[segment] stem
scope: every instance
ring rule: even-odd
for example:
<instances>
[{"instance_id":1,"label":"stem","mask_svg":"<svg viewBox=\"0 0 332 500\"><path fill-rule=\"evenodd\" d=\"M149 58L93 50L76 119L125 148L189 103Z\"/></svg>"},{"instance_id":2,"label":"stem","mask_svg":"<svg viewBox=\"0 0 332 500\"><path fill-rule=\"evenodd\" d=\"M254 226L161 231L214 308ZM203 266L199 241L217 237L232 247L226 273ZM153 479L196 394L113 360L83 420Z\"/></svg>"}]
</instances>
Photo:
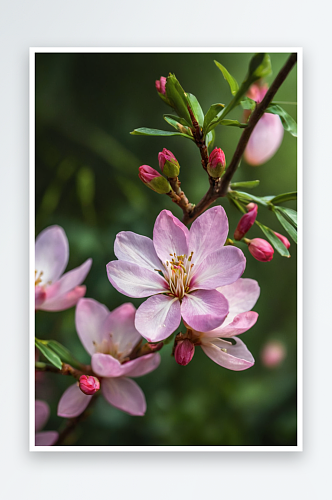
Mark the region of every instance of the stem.
<instances>
[{"instance_id":1,"label":"stem","mask_svg":"<svg viewBox=\"0 0 332 500\"><path fill-rule=\"evenodd\" d=\"M55 366L40 362L36 362L35 365L35 369L38 371L57 373L63 375L68 375L72 376L76 379L79 380L80 376L84 374L85 375L91 375L92 373L91 366L87 365L85 366L84 371L79 370L75 369L70 365L65 363L62 364L62 368L60 369L56 368Z\"/></svg>"},{"instance_id":2,"label":"stem","mask_svg":"<svg viewBox=\"0 0 332 500\"><path fill-rule=\"evenodd\" d=\"M91 412L92 406L96 402L97 398L96 394L91 400L91 401L86 409L78 416L74 418L70 419L68 419L63 430L59 433L59 437L55 445L55 446L59 446L63 444L69 434L74 431L76 427L79 423L83 421L89 416Z\"/></svg>"},{"instance_id":3,"label":"stem","mask_svg":"<svg viewBox=\"0 0 332 500\"><path fill-rule=\"evenodd\" d=\"M220 197L224 197L228 193L230 182L238 167L246 146L253 131L255 126L264 113L278 90L288 75L295 64L297 59L297 53L292 53L280 71L260 104L256 108L251 115L247 125L242 134L232 159L225 173L221 179L217 179L213 184L210 177L210 188L202 199L193 209L190 213L185 213L182 222L186 225L192 222Z\"/></svg>"},{"instance_id":4,"label":"stem","mask_svg":"<svg viewBox=\"0 0 332 500\"><path fill-rule=\"evenodd\" d=\"M190 203L184 192L182 191L180 187L181 183L177 177L170 178L170 176L168 179L171 185L172 189L167 195L171 198L173 202L177 204L182 210L184 215L191 212L193 210L194 206L194 205Z\"/></svg>"}]
</instances>

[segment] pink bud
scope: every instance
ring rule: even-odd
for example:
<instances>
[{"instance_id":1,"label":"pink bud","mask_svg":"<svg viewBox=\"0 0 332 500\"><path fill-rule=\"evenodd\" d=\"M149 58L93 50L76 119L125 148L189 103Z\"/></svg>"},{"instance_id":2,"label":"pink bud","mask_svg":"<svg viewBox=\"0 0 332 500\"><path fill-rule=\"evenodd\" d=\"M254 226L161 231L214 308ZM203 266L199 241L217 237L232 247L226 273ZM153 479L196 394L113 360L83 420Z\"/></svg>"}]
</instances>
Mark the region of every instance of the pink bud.
<instances>
[{"instance_id":1,"label":"pink bud","mask_svg":"<svg viewBox=\"0 0 332 500\"><path fill-rule=\"evenodd\" d=\"M186 366L192 359L195 351L195 347L189 339L184 339L186 340L181 340L177 343L174 354L176 362L182 366Z\"/></svg>"},{"instance_id":2,"label":"pink bud","mask_svg":"<svg viewBox=\"0 0 332 500\"><path fill-rule=\"evenodd\" d=\"M154 191L160 194L164 194L169 193L172 189L167 179L161 175L161 174L151 167L147 165L143 165L139 167L139 177L142 181L147 186Z\"/></svg>"},{"instance_id":3,"label":"pink bud","mask_svg":"<svg viewBox=\"0 0 332 500\"><path fill-rule=\"evenodd\" d=\"M263 262L267 262L272 260L274 252L274 250L270 243L263 239L259 238L255 238L255 239L249 241L248 247L249 251L256 260Z\"/></svg>"},{"instance_id":4,"label":"pink bud","mask_svg":"<svg viewBox=\"0 0 332 500\"><path fill-rule=\"evenodd\" d=\"M166 95L166 77L162 77L164 76L160 77L160 80L156 80L155 83L156 88L158 92L164 95Z\"/></svg>"},{"instance_id":5,"label":"pink bud","mask_svg":"<svg viewBox=\"0 0 332 500\"><path fill-rule=\"evenodd\" d=\"M100 388L100 384L99 380L95 377L92 376L82 375L79 380L79 387L82 392L87 395L92 395L96 393Z\"/></svg>"},{"instance_id":6,"label":"pink bud","mask_svg":"<svg viewBox=\"0 0 332 500\"><path fill-rule=\"evenodd\" d=\"M161 177L161 174L157 171L151 167L147 165L143 165L139 167L139 178L146 184L150 183L154 178Z\"/></svg>"},{"instance_id":7,"label":"pink bud","mask_svg":"<svg viewBox=\"0 0 332 500\"><path fill-rule=\"evenodd\" d=\"M210 153L209 158L209 160L207 169L210 176L216 178L221 177L221 176L225 169L226 163L225 155L222 149L220 148L216 148Z\"/></svg>"},{"instance_id":8,"label":"pink bud","mask_svg":"<svg viewBox=\"0 0 332 500\"><path fill-rule=\"evenodd\" d=\"M164 147L163 151L158 154L158 159L160 168L163 173L168 177L176 177L178 176L180 171L180 167L178 162L173 153L165 148Z\"/></svg>"},{"instance_id":9,"label":"pink bud","mask_svg":"<svg viewBox=\"0 0 332 500\"><path fill-rule=\"evenodd\" d=\"M257 204L251 203L247 206L248 213L243 215L240 220L234 233L234 239L237 240L241 240L243 237L252 226L256 220L258 208Z\"/></svg>"},{"instance_id":10,"label":"pink bud","mask_svg":"<svg viewBox=\"0 0 332 500\"><path fill-rule=\"evenodd\" d=\"M265 344L261 353L261 358L262 362L266 367L270 367L272 368L278 366L284 359L286 355L286 350L284 344L278 341L270 341Z\"/></svg>"},{"instance_id":11,"label":"pink bud","mask_svg":"<svg viewBox=\"0 0 332 500\"><path fill-rule=\"evenodd\" d=\"M274 232L275 234L285 246L288 250L290 246L290 243L288 239L284 236L276 232Z\"/></svg>"}]
</instances>

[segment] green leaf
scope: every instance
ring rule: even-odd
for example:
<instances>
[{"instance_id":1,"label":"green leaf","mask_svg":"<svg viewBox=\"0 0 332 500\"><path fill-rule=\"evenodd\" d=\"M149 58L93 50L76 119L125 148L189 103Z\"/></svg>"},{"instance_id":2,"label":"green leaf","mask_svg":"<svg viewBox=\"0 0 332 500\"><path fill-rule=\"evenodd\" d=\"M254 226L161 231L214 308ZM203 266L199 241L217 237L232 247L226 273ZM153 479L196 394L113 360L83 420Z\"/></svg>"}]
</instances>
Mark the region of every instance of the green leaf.
<instances>
[{"instance_id":1,"label":"green leaf","mask_svg":"<svg viewBox=\"0 0 332 500\"><path fill-rule=\"evenodd\" d=\"M156 129L152 129L143 127L141 128L135 129L134 131L130 132L131 135L152 136L182 136L193 140L193 138L192 137L188 135L183 133L170 131L165 131Z\"/></svg>"},{"instance_id":2,"label":"green leaf","mask_svg":"<svg viewBox=\"0 0 332 500\"><path fill-rule=\"evenodd\" d=\"M229 84L232 95L235 95L237 92L239 88L239 86L237 82L233 76L231 75L230 74L225 67L221 65L218 61L215 60L214 62L218 68L219 68L228 84Z\"/></svg>"},{"instance_id":3,"label":"green leaf","mask_svg":"<svg viewBox=\"0 0 332 500\"><path fill-rule=\"evenodd\" d=\"M45 357L55 366L59 369L63 368L62 367L62 363L61 360L58 355L53 352L45 343L45 342L35 338L35 344L36 346Z\"/></svg>"},{"instance_id":4,"label":"green leaf","mask_svg":"<svg viewBox=\"0 0 332 500\"><path fill-rule=\"evenodd\" d=\"M164 120L180 132L192 137L192 133L190 128L180 122L182 121L186 124L185 120L173 115L164 115Z\"/></svg>"},{"instance_id":5,"label":"green leaf","mask_svg":"<svg viewBox=\"0 0 332 500\"><path fill-rule=\"evenodd\" d=\"M186 92L187 99L189 104L200 127L203 127L204 119L204 114L200 105L197 99L193 94L187 93Z\"/></svg>"},{"instance_id":6,"label":"green leaf","mask_svg":"<svg viewBox=\"0 0 332 500\"><path fill-rule=\"evenodd\" d=\"M292 224L291 224L285 219L280 211L276 210L275 209L275 214L278 219L280 223L284 228L296 244L297 242L297 231Z\"/></svg>"},{"instance_id":7,"label":"green leaf","mask_svg":"<svg viewBox=\"0 0 332 500\"><path fill-rule=\"evenodd\" d=\"M231 195L236 197L241 201L245 203L248 203L252 201L264 206L267 207L269 206L269 203L262 198L261 197L257 197L253 195L244 192L238 191L232 191L234 192L230 193Z\"/></svg>"},{"instance_id":8,"label":"green leaf","mask_svg":"<svg viewBox=\"0 0 332 500\"><path fill-rule=\"evenodd\" d=\"M212 148L214 143L215 137L215 132L216 131L212 130L206 135L205 141L207 148Z\"/></svg>"},{"instance_id":9,"label":"green leaf","mask_svg":"<svg viewBox=\"0 0 332 500\"><path fill-rule=\"evenodd\" d=\"M260 228L266 237L281 256L286 257L290 257L290 254L288 250L271 229L264 225L260 223L256 220L255 222Z\"/></svg>"},{"instance_id":10,"label":"green leaf","mask_svg":"<svg viewBox=\"0 0 332 500\"><path fill-rule=\"evenodd\" d=\"M188 126L192 126L190 115L187 106L188 103L186 95L182 87L175 76L175 75L171 74L167 77L166 84L166 94L171 103L178 115L186 120Z\"/></svg>"},{"instance_id":11,"label":"green leaf","mask_svg":"<svg viewBox=\"0 0 332 500\"><path fill-rule=\"evenodd\" d=\"M218 122L218 125L229 126L233 126L241 128L246 128L247 126L247 124L246 123L242 123L237 120L233 120L223 119Z\"/></svg>"},{"instance_id":12,"label":"green leaf","mask_svg":"<svg viewBox=\"0 0 332 500\"><path fill-rule=\"evenodd\" d=\"M204 133L208 132L208 128L211 122L218 118L225 107L224 104L218 103L211 105L204 118L203 129Z\"/></svg>"},{"instance_id":13,"label":"green leaf","mask_svg":"<svg viewBox=\"0 0 332 500\"><path fill-rule=\"evenodd\" d=\"M277 105L269 105L265 112L268 113L275 114L279 116L283 126L285 130L295 137L297 137L297 124L295 121L281 106Z\"/></svg>"},{"instance_id":14,"label":"green leaf","mask_svg":"<svg viewBox=\"0 0 332 500\"><path fill-rule=\"evenodd\" d=\"M251 83L259 79L267 76L271 74L272 70L270 56L265 53L256 53L252 58L249 64L249 73L247 79L251 80Z\"/></svg>"},{"instance_id":15,"label":"green leaf","mask_svg":"<svg viewBox=\"0 0 332 500\"><path fill-rule=\"evenodd\" d=\"M48 341L47 342L47 347L51 348L60 358L62 362L67 363L74 367L79 369L82 368L82 364L75 359L68 349L56 341L52 340Z\"/></svg>"},{"instance_id":16,"label":"green leaf","mask_svg":"<svg viewBox=\"0 0 332 500\"><path fill-rule=\"evenodd\" d=\"M231 183L230 187L232 188L243 187L251 189L256 187L259 185L260 181L258 180L254 180L252 181L246 181Z\"/></svg>"},{"instance_id":17,"label":"green leaf","mask_svg":"<svg viewBox=\"0 0 332 500\"><path fill-rule=\"evenodd\" d=\"M272 197L271 202L272 204L277 205L277 204L292 200L296 200L297 198L297 191L293 192L286 193Z\"/></svg>"},{"instance_id":18,"label":"green leaf","mask_svg":"<svg viewBox=\"0 0 332 500\"><path fill-rule=\"evenodd\" d=\"M254 110L256 106L256 102L252 99L246 96L245 96L241 102L240 103L243 109L248 110Z\"/></svg>"},{"instance_id":19,"label":"green leaf","mask_svg":"<svg viewBox=\"0 0 332 500\"><path fill-rule=\"evenodd\" d=\"M297 228L297 212L294 210L288 208L276 206L275 205L274 210L277 211L281 212L286 220L296 228Z\"/></svg>"}]
</instances>

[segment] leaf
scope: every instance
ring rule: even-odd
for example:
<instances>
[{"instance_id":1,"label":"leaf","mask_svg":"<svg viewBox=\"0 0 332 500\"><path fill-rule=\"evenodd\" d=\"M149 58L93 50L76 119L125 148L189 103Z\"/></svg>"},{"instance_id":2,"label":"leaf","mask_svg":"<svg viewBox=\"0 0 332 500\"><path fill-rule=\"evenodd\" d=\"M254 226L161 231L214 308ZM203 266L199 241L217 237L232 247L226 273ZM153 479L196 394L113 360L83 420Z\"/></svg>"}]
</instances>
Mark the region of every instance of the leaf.
<instances>
[{"instance_id":1,"label":"leaf","mask_svg":"<svg viewBox=\"0 0 332 500\"><path fill-rule=\"evenodd\" d=\"M297 228L297 212L294 210L288 208L276 206L275 209L276 210L282 213L284 217L289 222L296 228Z\"/></svg>"},{"instance_id":2,"label":"leaf","mask_svg":"<svg viewBox=\"0 0 332 500\"><path fill-rule=\"evenodd\" d=\"M255 222L260 228L272 245L278 252L281 256L286 257L290 257L290 254L288 250L271 229L264 225L260 223L256 220Z\"/></svg>"},{"instance_id":3,"label":"leaf","mask_svg":"<svg viewBox=\"0 0 332 500\"><path fill-rule=\"evenodd\" d=\"M210 124L214 119L218 119L225 106L223 105L225 104L217 103L212 105L211 106L204 117L203 130L204 133L208 132L208 128Z\"/></svg>"},{"instance_id":4,"label":"leaf","mask_svg":"<svg viewBox=\"0 0 332 500\"><path fill-rule=\"evenodd\" d=\"M180 132L192 137L192 133L190 128L182 124L180 120L184 121L186 123L184 120L176 116L172 115L164 115L164 120Z\"/></svg>"},{"instance_id":5,"label":"leaf","mask_svg":"<svg viewBox=\"0 0 332 500\"><path fill-rule=\"evenodd\" d=\"M215 60L214 62L218 68L219 68L228 84L229 84L232 95L235 95L237 92L239 88L239 86L237 82L233 76L231 75L230 74L225 67L221 65L218 61Z\"/></svg>"},{"instance_id":6,"label":"leaf","mask_svg":"<svg viewBox=\"0 0 332 500\"><path fill-rule=\"evenodd\" d=\"M190 115L187 106L188 103L186 95L182 87L175 76L175 75L171 74L167 77L166 84L166 94L172 105L179 116L185 119L189 128L192 124Z\"/></svg>"},{"instance_id":7,"label":"leaf","mask_svg":"<svg viewBox=\"0 0 332 500\"><path fill-rule=\"evenodd\" d=\"M278 219L280 223L284 228L296 244L297 242L297 231L292 224L291 224L283 217L282 213L277 210L275 210L275 214Z\"/></svg>"},{"instance_id":8,"label":"leaf","mask_svg":"<svg viewBox=\"0 0 332 500\"><path fill-rule=\"evenodd\" d=\"M274 197L270 200L272 204L277 205L277 204L292 200L296 200L297 198L297 192L295 191L296 192L283 193L285 194L278 195Z\"/></svg>"},{"instance_id":9,"label":"leaf","mask_svg":"<svg viewBox=\"0 0 332 500\"><path fill-rule=\"evenodd\" d=\"M182 136L193 140L194 139L190 136L186 134L178 132L168 131L159 130L157 129L152 129L143 127L141 128L136 129L129 134L133 135L152 136Z\"/></svg>"},{"instance_id":10,"label":"leaf","mask_svg":"<svg viewBox=\"0 0 332 500\"><path fill-rule=\"evenodd\" d=\"M269 206L269 202L268 202L262 198L243 192L239 191L232 191L234 192L230 193L232 196L234 195L239 198L239 200L243 202L248 203L252 201L264 206L267 207Z\"/></svg>"},{"instance_id":11,"label":"leaf","mask_svg":"<svg viewBox=\"0 0 332 500\"><path fill-rule=\"evenodd\" d=\"M35 338L35 344L36 346L45 357L55 366L59 369L63 368L62 367L62 363L61 360L58 355L51 350L47 345L45 345L44 341L40 341L39 339Z\"/></svg>"},{"instance_id":12,"label":"leaf","mask_svg":"<svg viewBox=\"0 0 332 500\"><path fill-rule=\"evenodd\" d=\"M265 53L256 53L252 58L249 64L249 73L247 79L249 79L252 83L257 80L261 78L265 77L271 74L272 70L270 56Z\"/></svg>"},{"instance_id":13,"label":"leaf","mask_svg":"<svg viewBox=\"0 0 332 500\"><path fill-rule=\"evenodd\" d=\"M255 180L251 181L243 181L239 182L231 183L230 187L232 188L243 187L251 189L256 187L259 185L260 181L258 180Z\"/></svg>"},{"instance_id":14,"label":"leaf","mask_svg":"<svg viewBox=\"0 0 332 500\"><path fill-rule=\"evenodd\" d=\"M256 102L252 99L246 96L245 96L241 102L240 103L243 109L248 110L254 110L256 106Z\"/></svg>"},{"instance_id":15,"label":"leaf","mask_svg":"<svg viewBox=\"0 0 332 500\"><path fill-rule=\"evenodd\" d=\"M203 127L204 119L204 114L200 105L197 99L194 95L189 93L185 93L186 96L189 104L200 127Z\"/></svg>"},{"instance_id":16,"label":"leaf","mask_svg":"<svg viewBox=\"0 0 332 500\"><path fill-rule=\"evenodd\" d=\"M205 142L207 147L210 148L210 147L212 148L214 143L215 137L215 131L213 130L206 135Z\"/></svg>"},{"instance_id":17,"label":"leaf","mask_svg":"<svg viewBox=\"0 0 332 500\"><path fill-rule=\"evenodd\" d=\"M62 362L67 363L74 367L79 369L82 368L82 364L75 359L68 349L56 341L52 340L48 341L47 342L47 347L51 348L60 358Z\"/></svg>"},{"instance_id":18,"label":"leaf","mask_svg":"<svg viewBox=\"0 0 332 500\"><path fill-rule=\"evenodd\" d=\"M297 124L295 121L281 106L277 105L269 105L265 112L268 113L275 114L279 116L283 126L285 130L295 137L297 137Z\"/></svg>"},{"instance_id":19,"label":"leaf","mask_svg":"<svg viewBox=\"0 0 332 500\"><path fill-rule=\"evenodd\" d=\"M237 120L229 120L223 119L218 122L218 125L229 126L233 126L241 128L246 128L247 126L247 124L246 123L242 123Z\"/></svg>"}]
</instances>

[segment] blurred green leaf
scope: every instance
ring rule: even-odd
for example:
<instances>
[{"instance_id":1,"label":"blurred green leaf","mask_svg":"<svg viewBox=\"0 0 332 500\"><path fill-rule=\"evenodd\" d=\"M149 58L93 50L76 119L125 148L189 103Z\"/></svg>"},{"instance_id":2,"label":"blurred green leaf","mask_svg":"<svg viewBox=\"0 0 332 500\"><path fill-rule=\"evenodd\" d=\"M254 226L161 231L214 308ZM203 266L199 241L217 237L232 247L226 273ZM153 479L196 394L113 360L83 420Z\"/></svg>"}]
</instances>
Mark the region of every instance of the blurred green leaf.
<instances>
[{"instance_id":1,"label":"blurred green leaf","mask_svg":"<svg viewBox=\"0 0 332 500\"><path fill-rule=\"evenodd\" d=\"M297 137L297 124L293 118L280 106L279 105L271 104L273 105L269 105L265 112L268 113L274 114L279 116L283 126L285 130L295 137Z\"/></svg>"},{"instance_id":2,"label":"blurred green leaf","mask_svg":"<svg viewBox=\"0 0 332 500\"><path fill-rule=\"evenodd\" d=\"M284 228L296 244L297 242L297 231L292 224L291 224L284 218L282 213L278 210L274 210L275 214L280 223Z\"/></svg>"},{"instance_id":3,"label":"blurred green leaf","mask_svg":"<svg viewBox=\"0 0 332 500\"><path fill-rule=\"evenodd\" d=\"M217 61L215 60L214 62L218 68L219 68L228 84L229 84L232 95L235 95L237 92L239 88L239 86L235 78L228 72L226 68Z\"/></svg>"},{"instance_id":4,"label":"blurred green leaf","mask_svg":"<svg viewBox=\"0 0 332 500\"><path fill-rule=\"evenodd\" d=\"M203 132L205 133L209 131L209 127L210 123L216 119L217 120L225 106L223 105L225 104L217 103L211 106L207 112L204 118L203 128Z\"/></svg>"},{"instance_id":5,"label":"blurred green leaf","mask_svg":"<svg viewBox=\"0 0 332 500\"><path fill-rule=\"evenodd\" d=\"M46 345L45 345L44 341L38 340L40 339L35 338L35 344L36 346L45 357L55 366L59 369L63 368L62 367L62 363L60 357L56 354Z\"/></svg>"},{"instance_id":6,"label":"blurred green leaf","mask_svg":"<svg viewBox=\"0 0 332 500\"><path fill-rule=\"evenodd\" d=\"M197 99L193 94L187 93L186 92L187 99L189 104L200 127L203 127L204 119L204 114L202 109Z\"/></svg>"},{"instance_id":7,"label":"blurred green leaf","mask_svg":"<svg viewBox=\"0 0 332 500\"><path fill-rule=\"evenodd\" d=\"M47 347L51 348L60 358L62 362L67 363L74 367L78 369L82 368L82 364L74 358L70 351L61 344L59 342L52 340L48 341L47 342Z\"/></svg>"},{"instance_id":8,"label":"blurred green leaf","mask_svg":"<svg viewBox=\"0 0 332 500\"><path fill-rule=\"evenodd\" d=\"M251 181L243 181L239 182L231 183L230 187L233 189L234 188L240 187L249 188L249 189L254 188L258 186L260 182L259 180L255 180Z\"/></svg>"},{"instance_id":9,"label":"blurred green leaf","mask_svg":"<svg viewBox=\"0 0 332 500\"><path fill-rule=\"evenodd\" d=\"M172 73L167 77L166 84L166 91L167 97L170 101L178 115L186 120L188 126L190 127L192 124L190 115L187 106L187 98L185 93L182 87L176 77Z\"/></svg>"},{"instance_id":10,"label":"blurred green leaf","mask_svg":"<svg viewBox=\"0 0 332 500\"><path fill-rule=\"evenodd\" d=\"M272 204L277 205L277 204L292 200L296 200L297 198L297 191L292 192L286 193L270 198L272 199L270 200Z\"/></svg>"},{"instance_id":11,"label":"blurred green leaf","mask_svg":"<svg viewBox=\"0 0 332 500\"><path fill-rule=\"evenodd\" d=\"M272 70L270 56L265 53L256 53L252 58L249 64L249 73L247 79L252 83L257 80L267 76L271 74Z\"/></svg>"},{"instance_id":12,"label":"blurred green leaf","mask_svg":"<svg viewBox=\"0 0 332 500\"><path fill-rule=\"evenodd\" d=\"M241 102L240 103L243 109L248 110L254 110L256 106L256 102L252 99L246 96L245 96Z\"/></svg>"},{"instance_id":13,"label":"blurred green leaf","mask_svg":"<svg viewBox=\"0 0 332 500\"><path fill-rule=\"evenodd\" d=\"M186 134L178 132L166 131L155 129L153 129L142 127L135 130L129 133L132 135L153 136L182 136L193 140L194 139L190 136Z\"/></svg>"},{"instance_id":14,"label":"blurred green leaf","mask_svg":"<svg viewBox=\"0 0 332 500\"><path fill-rule=\"evenodd\" d=\"M208 148L212 148L214 143L215 137L215 132L216 131L212 130L206 135L205 143L206 141L206 145Z\"/></svg>"},{"instance_id":15,"label":"blurred green leaf","mask_svg":"<svg viewBox=\"0 0 332 500\"><path fill-rule=\"evenodd\" d=\"M282 213L287 220L296 228L297 228L297 213L296 211L289 208L276 206L275 209Z\"/></svg>"},{"instance_id":16,"label":"blurred green leaf","mask_svg":"<svg viewBox=\"0 0 332 500\"><path fill-rule=\"evenodd\" d=\"M290 254L288 250L278 237L275 235L274 231L270 229L270 228L262 224L256 220L255 222L260 228L272 245L278 252L281 256L286 257L290 257Z\"/></svg>"}]
</instances>

